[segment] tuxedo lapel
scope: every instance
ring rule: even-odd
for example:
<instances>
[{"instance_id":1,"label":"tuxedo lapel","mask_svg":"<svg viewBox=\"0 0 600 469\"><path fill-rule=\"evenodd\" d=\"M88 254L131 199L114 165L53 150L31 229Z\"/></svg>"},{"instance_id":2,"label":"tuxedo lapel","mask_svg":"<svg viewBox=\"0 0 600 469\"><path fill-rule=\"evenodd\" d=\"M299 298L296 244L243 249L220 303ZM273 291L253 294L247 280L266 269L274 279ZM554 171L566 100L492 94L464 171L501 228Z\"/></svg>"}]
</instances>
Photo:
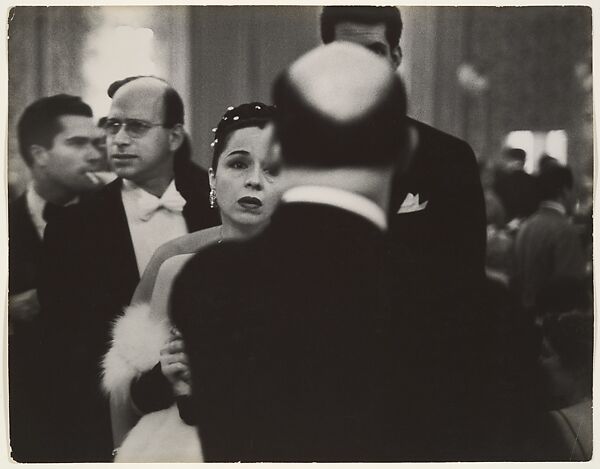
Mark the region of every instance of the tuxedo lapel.
<instances>
[{"instance_id":1,"label":"tuxedo lapel","mask_svg":"<svg viewBox=\"0 0 600 469\"><path fill-rule=\"evenodd\" d=\"M411 119L408 120L414 125L419 133L419 137L418 144L409 166L403 174L397 172L394 176L392 187L391 199L389 215L391 217L401 214L406 217L416 214L418 212L427 212L431 191L430 192L432 174L427 167L430 158L429 154L431 150L429 147L430 142L424 137L419 129L419 123ZM408 201L418 201L418 204L409 204Z\"/></svg>"},{"instance_id":2,"label":"tuxedo lapel","mask_svg":"<svg viewBox=\"0 0 600 469\"><path fill-rule=\"evenodd\" d=\"M110 283L120 284L119 290L132 292L140 277L137 266L134 248L121 195L122 180L118 179L106 187L106 196L103 204L99 212L99 218L94 224L98 229L98 234L94 238L99 248L99 254L105 257L103 261L106 270L105 275Z\"/></svg>"}]
</instances>

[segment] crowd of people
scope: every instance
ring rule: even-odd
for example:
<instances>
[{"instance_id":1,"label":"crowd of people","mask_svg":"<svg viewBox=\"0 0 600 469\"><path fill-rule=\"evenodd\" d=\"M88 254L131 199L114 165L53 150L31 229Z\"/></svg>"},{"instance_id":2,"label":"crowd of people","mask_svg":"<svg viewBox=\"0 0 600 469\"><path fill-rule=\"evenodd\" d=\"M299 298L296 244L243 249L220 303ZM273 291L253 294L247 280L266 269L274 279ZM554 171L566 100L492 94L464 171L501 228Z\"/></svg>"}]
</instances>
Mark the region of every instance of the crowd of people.
<instances>
[{"instance_id":1,"label":"crowd of people","mask_svg":"<svg viewBox=\"0 0 600 469\"><path fill-rule=\"evenodd\" d=\"M17 125L20 150L33 178L25 193L10 204L9 392L11 453L20 462L434 461L587 460L591 457L591 373L593 330L584 244L568 219L571 171L550 160L535 178L511 162L525 156L512 148L490 187L483 191L476 158L468 143L406 116L407 96L400 76L402 19L396 7L324 7L321 17L322 45L297 58L272 84L272 105L254 101L229 107L214 129L212 164L207 172L192 161L193 148L184 129L184 107L180 95L166 80L152 76L127 77L112 84L107 91L112 100L109 114L96 125L90 107L78 97L61 94L40 99L27 107Z\"/></svg>"},{"instance_id":2,"label":"crowd of people","mask_svg":"<svg viewBox=\"0 0 600 469\"><path fill-rule=\"evenodd\" d=\"M547 154L542 155L534 175L524 171L526 152L518 148L505 148L499 161L483 179L488 182L484 190L487 210L487 234L486 273L488 280L494 287L505 316L521 318L521 322L529 325L534 332L524 346L533 350L532 356L537 356L536 378L530 382L536 391L538 405L556 418L555 422L571 442L571 450L578 458L591 456L592 415L593 297L592 242L592 205L577 207L575 193L577 186L572 170Z\"/></svg>"}]
</instances>

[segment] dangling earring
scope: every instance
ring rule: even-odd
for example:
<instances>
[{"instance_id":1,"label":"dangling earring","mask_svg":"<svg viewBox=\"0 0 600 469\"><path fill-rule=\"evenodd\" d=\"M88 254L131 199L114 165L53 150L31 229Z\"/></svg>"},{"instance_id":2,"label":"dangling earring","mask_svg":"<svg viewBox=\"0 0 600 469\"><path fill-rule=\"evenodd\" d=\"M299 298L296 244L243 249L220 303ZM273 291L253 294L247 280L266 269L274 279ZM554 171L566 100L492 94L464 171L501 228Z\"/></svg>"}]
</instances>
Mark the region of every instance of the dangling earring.
<instances>
[{"instance_id":1,"label":"dangling earring","mask_svg":"<svg viewBox=\"0 0 600 469\"><path fill-rule=\"evenodd\" d=\"M216 207L216 203L217 199L216 192L214 188L211 188L209 195L209 200L210 208L213 209Z\"/></svg>"}]
</instances>

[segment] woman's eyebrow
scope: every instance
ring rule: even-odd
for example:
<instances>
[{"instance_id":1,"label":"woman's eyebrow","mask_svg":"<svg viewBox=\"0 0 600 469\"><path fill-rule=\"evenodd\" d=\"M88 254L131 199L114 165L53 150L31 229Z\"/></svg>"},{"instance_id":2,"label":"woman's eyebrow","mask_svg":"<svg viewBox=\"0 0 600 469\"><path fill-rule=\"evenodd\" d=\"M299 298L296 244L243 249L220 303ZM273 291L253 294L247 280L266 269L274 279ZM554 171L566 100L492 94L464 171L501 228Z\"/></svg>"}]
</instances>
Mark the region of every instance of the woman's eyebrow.
<instances>
[{"instance_id":1,"label":"woman's eyebrow","mask_svg":"<svg viewBox=\"0 0 600 469\"><path fill-rule=\"evenodd\" d=\"M226 158L227 157L238 155L247 155L251 154L246 150L240 149L233 149L226 154Z\"/></svg>"}]
</instances>

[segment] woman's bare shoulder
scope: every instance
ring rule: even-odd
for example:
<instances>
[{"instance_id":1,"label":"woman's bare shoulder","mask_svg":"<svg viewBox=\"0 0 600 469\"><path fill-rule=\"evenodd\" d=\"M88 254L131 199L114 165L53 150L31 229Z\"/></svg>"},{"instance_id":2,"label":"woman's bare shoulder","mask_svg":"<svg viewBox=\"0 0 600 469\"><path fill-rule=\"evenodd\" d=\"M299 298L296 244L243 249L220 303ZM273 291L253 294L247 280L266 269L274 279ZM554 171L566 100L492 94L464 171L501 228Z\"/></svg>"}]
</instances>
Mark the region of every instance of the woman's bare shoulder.
<instances>
[{"instance_id":1,"label":"woman's bare shoulder","mask_svg":"<svg viewBox=\"0 0 600 469\"><path fill-rule=\"evenodd\" d=\"M179 254L171 257L164 261L160 267L157 277L163 279L167 277L173 277L182 269L186 262L190 260L196 253L187 253L185 254Z\"/></svg>"},{"instance_id":2,"label":"woman's bare shoulder","mask_svg":"<svg viewBox=\"0 0 600 469\"><path fill-rule=\"evenodd\" d=\"M164 244L158 248L153 257L163 262L168 258L182 254L194 253L211 243L217 241L220 237L221 226L216 226L182 236L172 240Z\"/></svg>"},{"instance_id":3,"label":"woman's bare shoulder","mask_svg":"<svg viewBox=\"0 0 600 469\"><path fill-rule=\"evenodd\" d=\"M164 244L157 249L150 260L143 274L139 284L133 296L132 302L149 302L151 297L159 270L166 261L173 257L186 254L193 254L208 245L218 241L220 238L221 226L216 226L177 238Z\"/></svg>"}]
</instances>

